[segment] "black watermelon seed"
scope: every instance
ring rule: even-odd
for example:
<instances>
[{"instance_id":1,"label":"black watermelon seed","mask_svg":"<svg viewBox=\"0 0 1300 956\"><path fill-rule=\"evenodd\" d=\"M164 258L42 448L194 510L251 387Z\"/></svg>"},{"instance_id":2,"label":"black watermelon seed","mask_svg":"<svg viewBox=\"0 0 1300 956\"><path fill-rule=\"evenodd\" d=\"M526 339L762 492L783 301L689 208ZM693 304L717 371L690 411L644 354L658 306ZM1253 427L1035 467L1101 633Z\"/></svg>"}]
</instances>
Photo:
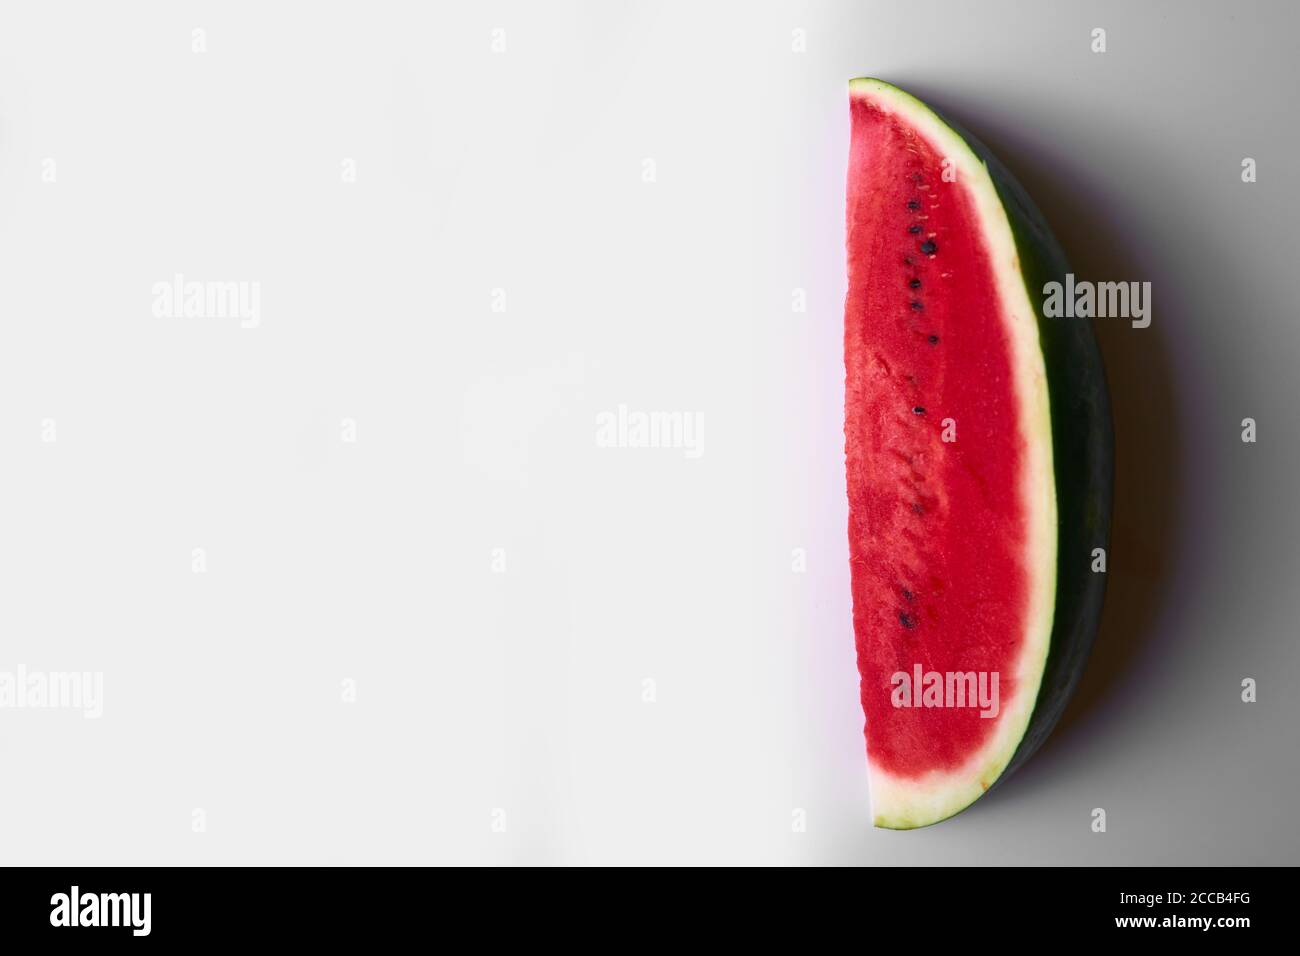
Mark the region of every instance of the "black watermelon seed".
<instances>
[{"instance_id":1,"label":"black watermelon seed","mask_svg":"<svg viewBox=\"0 0 1300 956\"><path fill-rule=\"evenodd\" d=\"M918 278L914 278L909 281L908 286L912 289L916 289L920 288L921 284L921 280Z\"/></svg>"},{"instance_id":2,"label":"black watermelon seed","mask_svg":"<svg viewBox=\"0 0 1300 956\"><path fill-rule=\"evenodd\" d=\"M939 336L932 334L928 336L928 342L933 345L939 343Z\"/></svg>"},{"instance_id":3,"label":"black watermelon seed","mask_svg":"<svg viewBox=\"0 0 1300 956\"><path fill-rule=\"evenodd\" d=\"M912 409L914 414L921 415L925 413L926 409L921 406L917 406Z\"/></svg>"},{"instance_id":4,"label":"black watermelon seed","mask_svg":"<svg viewBox=\"0 0 1300 956\"><path fill-rule=\"evenodd\" d=\"M913 593L909 589L903 588L901 592L905 599L909 601L909 602L913 600Z\"/></svg>"},{"instance_id":5,"label":"black watermelon seed","mask_svg":"<svg viewBox=\"0 0 1300 956\"><path fill-rule=\"evenodd\" d=\"M933 255L937 250L937 244L932 240L927 240L920 244L920 251L927 255Z\"/></svg>"},{"instance_id":6,"label":"black watermelon seed","mask_svg":"<svg viewBox=\"0 0 1300 956\"><path fill-rule=\"evenodd\" d=\"M912 310L920 311L924 308L923 304L918 300L911 300L910 306Z\"/></svg>"},{"instance_id":7,"label":"black watermelon seed","mask_svg":"<svg viewBox=\"0 0 1300 956\"><path fill-rule=\"evenodd\" d=\"M915 513L919 515L924 514L924 509L922 505L918 502L911 503L911 510Z\"/></svg>"},{"instance_id":8,"label":"black watermelon seed","mask_svg":"<svg viewBox=\"0 0 1300 956\"><path fill-rule=\"evenodd\" d=\"M907 203L907 208L914 211L920 209L921 205L919 201L914 199Z\"/></svg>"},{"instance_id":9,"label":"black watermelon seed","mask_svg":"<svg viewBox=\"0 0 1300 956\"><path fill-rule=\"evenodd\" d=\"M899 620L904 628L911 629L915 627L915 622L910 615L905 612L899 611Z\"/></svg>"},{"instance_id":10,"label":"black watermelon seed","mask_svg":"<svg viewBox=\"0 0 1300 956\"><path fill-rule=\"evenodd\" d=\"M921 231L921 226L918 224L914 224L908 228L909 234L919 234Z\"/></svg>"}]
</instances>

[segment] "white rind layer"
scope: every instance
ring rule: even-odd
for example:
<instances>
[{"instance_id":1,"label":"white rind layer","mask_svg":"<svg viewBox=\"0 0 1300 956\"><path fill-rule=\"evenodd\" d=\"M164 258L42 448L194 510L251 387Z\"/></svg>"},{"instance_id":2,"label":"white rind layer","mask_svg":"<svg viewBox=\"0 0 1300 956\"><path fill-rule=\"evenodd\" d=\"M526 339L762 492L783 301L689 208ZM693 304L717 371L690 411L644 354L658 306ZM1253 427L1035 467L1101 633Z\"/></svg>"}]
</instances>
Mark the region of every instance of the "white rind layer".
<instances>
[{"instance_id":1,"label":"white rind layer","mask_svg":"<svg viewBox=\"0 0 1300 956\"><path fill-rule=\"evenodd\" d=\"M1028 727L1047 660L1053 621L1056 583L1057 517L1049 395L1035 312L1021 269L1011 224L988 169L962 137L922 102L882 80L863 78L850 81L850 96L867 99L886 113L895 115L954 165L958 185L965 187L974 204L993 265L997 291L1012 348L1013 378L1021 414L1019 424L1025 457L1024 480L1020 489L1027 518L1026 570L1028 582L1027 631L1014 677L1014 697L1004 700L992 736L963 766L950 771L936 771L919 778L901 778L874 764L869 765L873 823L880 828L908 829L936 823L966 808L991 787L1008 765Z\"/></svg>"}]
</instances>

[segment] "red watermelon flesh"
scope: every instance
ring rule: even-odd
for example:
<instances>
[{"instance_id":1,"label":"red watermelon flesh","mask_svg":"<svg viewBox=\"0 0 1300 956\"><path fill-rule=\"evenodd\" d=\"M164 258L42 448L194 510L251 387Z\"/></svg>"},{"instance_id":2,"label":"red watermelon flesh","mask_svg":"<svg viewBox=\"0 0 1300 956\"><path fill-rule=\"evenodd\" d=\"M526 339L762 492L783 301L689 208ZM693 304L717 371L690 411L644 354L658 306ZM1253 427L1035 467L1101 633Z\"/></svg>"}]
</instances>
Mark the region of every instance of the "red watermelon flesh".
<instances>
[{"instance_id":1,"label":"red watermelon flesh","mask_svg":"<svg viewBox=\"0 0 1300 956\"><path fill-rule=\"evenodd\" d=\"M853 615L875 823L904 829L938 821L962 809L988 789L1008 766L1031 721L1050 642L1056 581L1056 500L1047 376L1031 294L1023 276L1012 226L986 165L961 136L911 96L878 81L853 81L847 215L848 283L845 323L846 449Z\"/></svg>"}]
</instances>

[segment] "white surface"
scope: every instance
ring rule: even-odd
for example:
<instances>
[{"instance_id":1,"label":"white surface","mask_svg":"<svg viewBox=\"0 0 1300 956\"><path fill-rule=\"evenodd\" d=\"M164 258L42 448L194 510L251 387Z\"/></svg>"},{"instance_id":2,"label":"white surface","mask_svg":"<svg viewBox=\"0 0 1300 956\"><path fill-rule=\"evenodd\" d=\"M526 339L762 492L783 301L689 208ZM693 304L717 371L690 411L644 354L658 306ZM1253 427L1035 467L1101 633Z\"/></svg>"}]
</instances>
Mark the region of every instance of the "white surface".
<instances>
[{"instance_id":1,"label":"white surface","mask_svg":"<svg viewBox=\"0 0 1300 956\"><path fill-rule=\"evenodd\" d=\"M0 710L0 854L7 863L672 862L1011 863L1297 862L1296 784L1295 327L1295 17L1284 4L929 4L133 4L5 4L0 22L0 582L0 670L102 671L103 717L65 710ZM1121 507L1102 666L1084 684L1088 706L1018 778L958 818L919 833L871 831L849 613L842 463L842 219L849 77L882 76L952 111L1023 176L1079 265L1120 269L1099 279L1153 280L1153 328L1102 331L1120 418ZM179 272L192 279L260 282L261 322L154 317L152 287ZM619 408L701 415L701 451L598 447L596 415ZM1260 702L1241 704L1238 683L1260 679ZM1238 440L1245 415L1260 420L1258 444ZM1259 160L1260 182L1239 181L1243 156ZM1092 808L1107 808L1109 833L1090 833ZM1108 53L1088 49L1096 26L1108 29ZM191 549L206 549L207 573L191 573ZM207 53L191 52L192 29L206 30ZM791 573L794 548L806 549L807 573ZM791 312L793 289L806 289L807 313Z\"/></svg>"}]
</instances>

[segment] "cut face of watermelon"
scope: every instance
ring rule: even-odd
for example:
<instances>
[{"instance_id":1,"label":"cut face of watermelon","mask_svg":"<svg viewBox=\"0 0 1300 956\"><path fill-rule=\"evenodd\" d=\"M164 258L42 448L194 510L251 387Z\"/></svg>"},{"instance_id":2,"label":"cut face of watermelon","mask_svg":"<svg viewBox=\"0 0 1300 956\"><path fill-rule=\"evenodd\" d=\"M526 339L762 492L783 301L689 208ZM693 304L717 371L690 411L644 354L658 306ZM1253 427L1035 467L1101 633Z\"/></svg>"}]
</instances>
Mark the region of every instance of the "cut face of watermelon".
<instances>
[{"instance_id":1,"label":"cut face of watermelon","mask_svg":"<svg viewBox=\"0 0 1300 956\"><path fill-rule=\"evenodd\" d=\"M854 622L875 824L904 829L938 822L968 806L1042 741L1073 689L1100 613L1101 583L1075 555L1062 562L1062 547L1104 546L1110 506L1111 427L1099 357L1086 322L1071 329L1043 328L1039 276L1069 270L1032 204L980 146L909 95L881 81L863 79L850 84L852 132L847 203L848 291L846 302L846 454ZM1059 482L1062 467L1079 473Z\"/></svg>"}]
</instances>

